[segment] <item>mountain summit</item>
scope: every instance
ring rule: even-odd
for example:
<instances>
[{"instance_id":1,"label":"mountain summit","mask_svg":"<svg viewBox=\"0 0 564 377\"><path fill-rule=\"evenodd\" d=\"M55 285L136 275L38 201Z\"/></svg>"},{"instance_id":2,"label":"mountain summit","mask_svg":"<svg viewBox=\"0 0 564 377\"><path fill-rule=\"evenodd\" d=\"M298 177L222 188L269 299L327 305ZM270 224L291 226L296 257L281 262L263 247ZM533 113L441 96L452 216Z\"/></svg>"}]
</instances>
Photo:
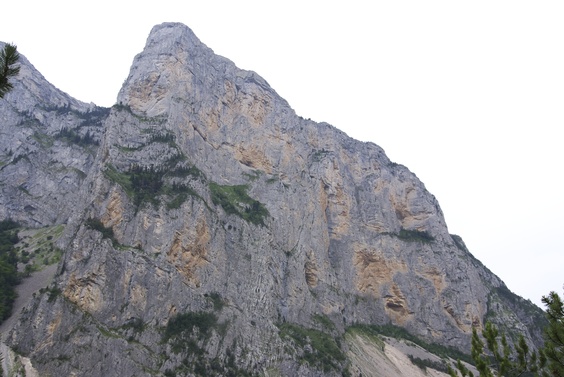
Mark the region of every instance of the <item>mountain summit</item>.
<instances>
[{"instance_id":1,"label":"mountain summit","mask_svg":"<svg viewBox=\"0 0 564 377\"><path fill-rule=\"evenodd\" d=\"M481 329L487 319L505 330L522 332L533 347L541 341L540 331L534 326L541 310L510 292L505 284L470 254L460 237L450 234L437 200L407 167L391 162L378 145L356 141L334 127L301 118L258 74L240 69L202 44L187 26L169 22L153 28L111 110L84 105L68 98L49 103L50 93L56 91L43 79L37 97L30 97L33 88L21 83L0 105L3 132L18 141L0 144L1 218L11 218L28 227L66 225L58 245L64 253L53 283L30 303L5 341L9 346L31 362L40 375L135 376L233 375L300 376L380 375L362 362L375 346L372 336L360 337L379 329L398 329L426 343L461 351L469 351L472 328Z\"/></svg>"}]
</instances>

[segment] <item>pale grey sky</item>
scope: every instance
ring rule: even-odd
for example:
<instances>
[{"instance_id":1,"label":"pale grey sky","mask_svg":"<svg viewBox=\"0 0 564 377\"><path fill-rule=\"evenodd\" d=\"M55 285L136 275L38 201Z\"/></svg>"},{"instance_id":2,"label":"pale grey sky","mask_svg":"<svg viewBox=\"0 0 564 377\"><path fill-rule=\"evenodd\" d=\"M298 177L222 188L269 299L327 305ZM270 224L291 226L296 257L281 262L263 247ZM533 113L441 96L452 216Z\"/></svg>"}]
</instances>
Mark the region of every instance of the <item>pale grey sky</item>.
<instances>
[{"instance_id":1,"label":"pale grey sky","mask_svg":"<svg viewBox=\"0 0 564 377\"><path fill-rule=\"evenodd\" d=\"M0 23L0 40L17 44L19 49L51 83L78 99L111 107L137 53L141 52L152 26L173 20L188 25L206 45L244 69L253 70L263 77L303 117L330 123L355 138L379 144L393 161L408 166L437 198L443 210L450 232L462 236L471 252L504 281L512 291L540 305L540 298L553 289L561 294L564 282L564 212L563 175L564 151L560 129L564 123L564 7L563 1L411 1L234 1L99 1L93 2L20 0L3 4L2 14L11 14Z\"/></svg>"}]
</instances>

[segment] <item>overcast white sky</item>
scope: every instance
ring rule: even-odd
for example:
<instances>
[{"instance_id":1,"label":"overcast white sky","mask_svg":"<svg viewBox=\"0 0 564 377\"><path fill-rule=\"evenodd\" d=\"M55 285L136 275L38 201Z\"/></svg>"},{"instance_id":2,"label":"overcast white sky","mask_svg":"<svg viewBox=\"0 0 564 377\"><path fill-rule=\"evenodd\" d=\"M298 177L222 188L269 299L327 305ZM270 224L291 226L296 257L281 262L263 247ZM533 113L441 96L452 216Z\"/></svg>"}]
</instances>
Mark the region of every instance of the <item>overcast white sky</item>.
<instances>
[{"instance_id":1,"label":"overcast white sky","mask_svg":"<svg viewBox=\"0 0 564 377\"><path fill-rule=\"evenodd\" d=\"M165 1L34 1L20 0L3 3L0 41L17 43L18 48L51 83L78 99L104 106L113 105L135 55L140 52L153 25L174 20L188 25L205 44L243 69L258 72L303 117L330 123L355 138L379 144L393 161L408 166L440 201L450 232L462 236L472 253L507 283L509 289L541 306L540 297L555 289L561 295L564 282L564 149L561 131L564 121L564 2L559 1L453 1L356 1Z\"/></svg>"}]
</instances>

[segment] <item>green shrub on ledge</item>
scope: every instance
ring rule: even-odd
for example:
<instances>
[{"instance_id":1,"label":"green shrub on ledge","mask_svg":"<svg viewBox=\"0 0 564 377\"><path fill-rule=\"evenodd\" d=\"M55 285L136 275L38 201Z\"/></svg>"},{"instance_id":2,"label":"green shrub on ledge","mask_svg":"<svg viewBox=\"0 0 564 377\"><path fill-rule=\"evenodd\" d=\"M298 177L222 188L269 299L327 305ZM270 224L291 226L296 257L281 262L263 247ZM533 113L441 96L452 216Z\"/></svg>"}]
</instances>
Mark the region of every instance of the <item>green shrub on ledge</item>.
<instances>
[{"instance_id":1,"label":"green shrub on ledge","mask_svg":"<svg viewBox=\"0 0 564 377\"><path fill-rule=\"evenodd\" d=\"M107 178L121 186L125 192L132 200L137 209L147 203L157 207L161 204L162 195L164 199L167 209L175 209L180 207L184 203L190 195L202 199L193 188L188 184L180 182L171 181L172 178L182 178L190 176L196 179L202 180L206 178L201 171L194 166L177 166L177 157L175 156L162 167L150 167L132 166L125 172L120 172L113 166L109 164L105 168L104 173Z\"/></svg>"},{"instance_id":2,"label":"green shrub on ledge","mask_svg":"<svg viewBox=\"0 0 564 377\"><path fill-rule=\"evenodd\" d=\"M341 349L338 341L330 335L324 332L310 328L306 328L297 324L289 323L283 323L278 325L280 338L292 339L295 345L304 351L301 356L301 361L327 372L334 370L341 370L346 360L346 356Z\"/></svg>"},{"instance_id":3,"label":"green shrub on ledge","mask_svg":"<svg viewBox=\"0 0 564 377\"><path fill-rule=\"evenodd\" d=\"M262 203L250 197L247 193L248 185L220 185L211 181L209 186L211 191L211 196L212 200L215 205L221 205L226 213L236 215L253 224L264 226L264 220L269 214L269 213Z\"/></svg>"}]
</instances>

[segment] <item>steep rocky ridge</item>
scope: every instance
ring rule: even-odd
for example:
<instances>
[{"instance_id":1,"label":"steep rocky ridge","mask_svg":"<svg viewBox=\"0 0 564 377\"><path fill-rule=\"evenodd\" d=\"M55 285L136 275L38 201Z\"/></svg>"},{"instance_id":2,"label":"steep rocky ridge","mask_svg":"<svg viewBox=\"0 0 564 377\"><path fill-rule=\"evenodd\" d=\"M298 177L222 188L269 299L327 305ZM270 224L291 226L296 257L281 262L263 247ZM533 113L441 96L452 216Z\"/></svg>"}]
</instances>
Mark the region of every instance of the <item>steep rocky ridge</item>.
<instances>
[{"instance_id":1,"label":"steep rocky ridge","mask_svg":"<svg viewBox=\"0 0 564 377\"><path fill-rule=\"evenodd\" d=\"M541 310L512 294L501 281L470 254L459 237L450 235L438 202L408 168L391 162L378 145L356 141L332 126L303 119L256 73L242 70L201 43L186 25L167 23L154 27L143 51L137 57L111 111L79 103L45 83L34 86L23 80L1 107L2 132L15 139L2 145L2 218L11 217L31 226L67 223L60 245L66 251L53 285L31 303L8 338L10 346L31 359L42 375L80 375L87 370L93 376L188 375L193 374L340 375L344 369L354 373L353 345L344 341L344 333L354 324L394 324L427 341L467 351L471 332L488 318L510 332L521 331L532 345L541 342L535 323ZM24 61L32 77L41 77Z\"/></svg>"},{"instance_id":2,"label":"steep rocky ridge","mask_svg":"<svg viewBox=\"0 0 564 377\"><path fill-rule=\"evenodd\" d=\"M0 107L1 126L0 131L0 219L11 218L29 226L38 227L66 222L73 210L82 199L77 196L78 190L89 171L97 151L99 141L103 132L102 122L108 113L108 109L101 108L78 101L57 89L42 76L25 57L21 56L19 77L14 82L14 89L7 94Z\"/></svg>"}]
</instances>

